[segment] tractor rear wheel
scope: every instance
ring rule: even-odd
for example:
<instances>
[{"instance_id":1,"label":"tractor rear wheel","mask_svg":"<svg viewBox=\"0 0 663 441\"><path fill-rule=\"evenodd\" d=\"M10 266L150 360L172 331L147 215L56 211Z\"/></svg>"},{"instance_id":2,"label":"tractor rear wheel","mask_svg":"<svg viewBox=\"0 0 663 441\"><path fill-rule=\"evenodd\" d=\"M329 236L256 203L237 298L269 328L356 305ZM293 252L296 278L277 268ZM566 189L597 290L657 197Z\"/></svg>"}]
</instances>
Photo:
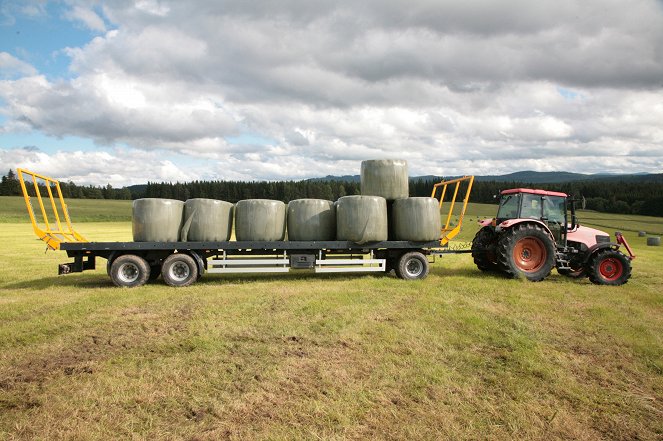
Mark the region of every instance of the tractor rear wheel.
<instances>
[{"instance_id":1,"label":"tractor rear wheel","mask_svg":"<svg viewBox=\"0 0 663 441\"><path fill-rule=\"evenodd\" d=\"M493 271L498 270L496 254L497 236L493 228L487 226L480 229L476 234L472 242L472 246L471 247L473 260L478 269L485 272L488 271Z\"/></svg>"},{"instance_id":2,"label":"tractor rear wheel","mask_svg":"<svg viewBox=\"0 0 663 441\"><path fill-rule=\"evenodd\" d=\"M618 250L610 249L606 249L596 253L596 254L591 260L589 267L589 277L591 282L595 284L619 286L625 284L631 276L631 263L628 257Z\"/></svg>"},{"instance_id":3,"label":"tractor rear wheel","mask_svg":"<svg viewBox=\"0 0 663 441\"><path fill-rule=\"evenodd\" d=\"M545 279L550 273L555 264L555 249L552 238L541 226L529 223L516 225L512 229L504 231L498 240L497 257L500 268L508 277L523 277L528 280L536 282Z\"/></svg>"}]
</instances>

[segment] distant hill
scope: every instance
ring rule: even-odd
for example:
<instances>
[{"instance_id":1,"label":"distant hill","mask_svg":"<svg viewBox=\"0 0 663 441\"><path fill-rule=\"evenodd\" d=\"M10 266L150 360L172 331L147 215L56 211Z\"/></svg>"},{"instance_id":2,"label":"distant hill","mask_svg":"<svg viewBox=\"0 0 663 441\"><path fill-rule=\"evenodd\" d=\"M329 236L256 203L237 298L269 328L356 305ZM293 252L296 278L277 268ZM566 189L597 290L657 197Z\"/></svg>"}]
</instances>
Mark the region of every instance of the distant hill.
<instances>
[{"instance_id":1,"label":"distant hill","mask_svg":"<svg viewBox=\"0 0 663 441\"><path fill-rule=\"evenodd\" d=\"M476 181L514 182L538 184L547 184L564 183L582 181L594 181L598 180L607 181L646 182L663 182L663 174L648 174L644 173L634 174L586 174L566 172L548 172L526 171L521 171L503 175L478 175L474 177ZM360 175L353 175L335 176L329 175L324 177L307 179L310 181L327 181L360 182ZM432 175L427 175L423 176L415 176L409 178L412 180L435 180L442 179L441 177ZM444 178L450 179L459 176L448 176Z\"/></svg>"}]
</instances>

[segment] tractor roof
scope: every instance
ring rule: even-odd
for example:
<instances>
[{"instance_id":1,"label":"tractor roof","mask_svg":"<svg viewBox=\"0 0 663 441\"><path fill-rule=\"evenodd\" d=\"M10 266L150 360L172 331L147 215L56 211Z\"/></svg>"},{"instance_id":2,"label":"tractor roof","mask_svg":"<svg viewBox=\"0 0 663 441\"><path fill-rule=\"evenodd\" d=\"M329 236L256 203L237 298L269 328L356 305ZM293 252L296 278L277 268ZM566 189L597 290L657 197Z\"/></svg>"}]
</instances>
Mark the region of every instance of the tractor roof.
<instances>
[{"instance_id":1,"label":"tractor roof","mask_svg":"<svg viewBox=\"0 0 663 441\"><path fill-rule=\"evenodd\" d=\"M539 195L548 196L567 197L567 194L559 192L556 192L536 189L521 188L502 190L501 195L524 193L535 194Z\"/></svg>"}]
</instances>

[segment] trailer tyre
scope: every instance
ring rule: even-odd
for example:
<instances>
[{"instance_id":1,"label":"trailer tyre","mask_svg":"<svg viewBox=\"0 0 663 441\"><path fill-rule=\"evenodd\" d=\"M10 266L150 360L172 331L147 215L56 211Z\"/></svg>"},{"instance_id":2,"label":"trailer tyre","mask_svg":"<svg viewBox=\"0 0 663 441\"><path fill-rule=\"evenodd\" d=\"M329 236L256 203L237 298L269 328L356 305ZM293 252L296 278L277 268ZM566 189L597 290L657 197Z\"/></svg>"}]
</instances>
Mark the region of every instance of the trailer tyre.
<instances>
[{"instance_id":1,"label":"trailer tyre","mask_svg":"<svg viewBox=\"0 0 663 441\"><path fill-rule=\"evenodd\" d=\"M429 265L428 260L425 255L420 252L409 252L402 255L398 260L396 267L396 274L399 278L407 280L425 279L429 272Z\"/></svg>"},{"instance_id":2,"label":"trailer tyre","mask_svg":"<svg viewBox=\"0 0 663 441\"><path fill-rule=\"evenodd\" d=\"M175 287L182 287L191 285L198 279L198 268L194 259L189 255L181 253L175 253L177 254L172 254L166 258L162 266L161 274L164 281L167 285Z\"/></svg>"},{"instance_id":3,"label":"trailer tyre","mask_svg":"<svg viewBox=\"0 0 663 441\"><path fill-rule=\"evenodd\" d=\"M631 263L629 258L620 251L612 249L606 249L596 253L594 257L590 260L589 275L590 281L595 284L604 285L610 285L617 286L625 284L631 276Z\"/></svg>"},{"instance_id":4,"label":"trailer tyre","mask_svg":"<svg viewBox=\"0 0 663 441\"><path fill-rule=\"evenodd\" d=\"M136 255L128 254L117 257L110 266L110 278L115 285L121 287L135 287L144 285L148 280L150 276L150 267L145 259Z\"/></svg>"}]
</instances>

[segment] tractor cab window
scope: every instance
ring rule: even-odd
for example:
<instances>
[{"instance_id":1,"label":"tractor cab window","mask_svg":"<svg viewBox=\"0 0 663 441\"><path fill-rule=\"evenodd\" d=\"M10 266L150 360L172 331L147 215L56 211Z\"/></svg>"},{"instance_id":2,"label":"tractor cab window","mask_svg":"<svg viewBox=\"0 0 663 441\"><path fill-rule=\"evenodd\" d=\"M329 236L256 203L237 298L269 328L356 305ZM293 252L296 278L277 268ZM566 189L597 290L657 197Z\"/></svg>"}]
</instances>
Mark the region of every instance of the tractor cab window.
<instances>
[{"instance_id":1,"label":"tractor cab window","mask_svg":"<svg viewBox=\"0 0 663 441\"><path fill-rule=\"evenodd\" d=\"M565 222L566 212L565 197L549 196L544 199L544 209L543 213L544 217L548 219L548 221L564 224Z\"/></svg>"},{"instance_id":2,"label":"tractor cab window","mask_svg":"<svg viewBox=\"0 0 663 441\"><path fill-rule=\"evenodd\" d=\"M540 219L542 215L542 199L540 195L529 194L525 193L527 194L523 194L523 200L521 212L520 218Z\"/></svg>"},{"instance_id":3,"label":"tractor cab window","mask_svg":"<svg viewBox=\"0 0 663 441\"><path fill-rule=\"evenodd\" d=\"M518 217L519 205L520 207L521 194L510 194L508 195L503 195L500 201L500 204L497 215L497 219L503 220L508 219L514 219Z\"/></svg>"}]
</instances>

